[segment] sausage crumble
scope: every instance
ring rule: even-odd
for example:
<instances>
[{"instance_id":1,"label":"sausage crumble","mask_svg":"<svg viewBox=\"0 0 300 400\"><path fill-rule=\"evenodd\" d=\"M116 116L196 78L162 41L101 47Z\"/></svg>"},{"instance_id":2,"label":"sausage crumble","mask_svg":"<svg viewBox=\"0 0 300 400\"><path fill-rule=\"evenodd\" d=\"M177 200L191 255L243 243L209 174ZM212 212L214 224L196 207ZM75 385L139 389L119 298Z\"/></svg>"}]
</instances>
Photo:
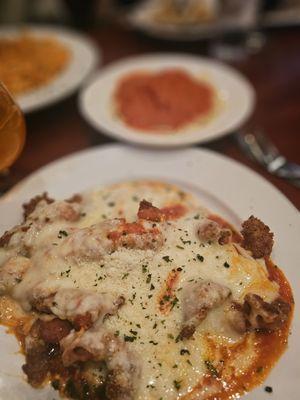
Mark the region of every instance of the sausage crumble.
<instances>
[{"instance_id":1,"label":"sausage crumble","mask_svg":"<svg viewBox=\"0 0 300 400\"><path fill-rule=\"evenodd\" d=\"M244 221L242 225L242 229L241 233L243 238L242 246L247 250L251 250L253 258L260 258L270 256L274 242L273 237L274 236L269 227L260 220L254 216L250 216L248 220Z\"/></svg>"}]
</instances>

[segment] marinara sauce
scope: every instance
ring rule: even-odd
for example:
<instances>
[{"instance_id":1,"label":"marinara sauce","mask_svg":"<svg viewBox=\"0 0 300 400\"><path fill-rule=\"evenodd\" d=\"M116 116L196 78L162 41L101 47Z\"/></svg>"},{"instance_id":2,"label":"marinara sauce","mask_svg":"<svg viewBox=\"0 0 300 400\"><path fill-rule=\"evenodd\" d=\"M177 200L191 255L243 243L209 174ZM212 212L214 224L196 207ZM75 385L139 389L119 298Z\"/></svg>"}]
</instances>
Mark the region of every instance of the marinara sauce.
<instances>
[{"instance_id":1,"label":"marinara sauce","mask_svg":"<svg viewBox=\"0 0 300 400\"><path fill-rule=\"evenodd\" d=\"M161 132L163 130L176 130L196 120L201 117L207 116L212 110L214 106L214 89L207 83L196 79L184 71L179 69L169 69L156 73L138 72L125 76L119 83L115 93L115 97L118 114L124 121L128 125L136 129Z\"/></svg>"}]
</instances>

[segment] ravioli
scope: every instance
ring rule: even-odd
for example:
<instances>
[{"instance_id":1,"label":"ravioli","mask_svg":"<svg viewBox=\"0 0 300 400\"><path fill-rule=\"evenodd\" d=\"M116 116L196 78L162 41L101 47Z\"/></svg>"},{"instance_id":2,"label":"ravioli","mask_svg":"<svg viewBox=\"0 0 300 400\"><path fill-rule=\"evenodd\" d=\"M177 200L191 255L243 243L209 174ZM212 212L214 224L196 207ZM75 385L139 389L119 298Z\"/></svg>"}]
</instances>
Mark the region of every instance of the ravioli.
<instances>
[{"instance_id":1,"label":"ravioli","mask_svg":"<svg viewBox=\"0 0 300 400\"><path fill-rule=\"evenodd\" d=\"M134 181L109 186L62 201L55 201L43 194L25 205L25 219L20 225L5 233L0 240L0 315L2 323L11 326L21 340L26 359L23 369L31 386L38 387L49 381L64 396L82 399L133 400L226 399L243 394L262 381L286 347L293 308L293 299L291 289L282 272L269 259L274 237L268 227L252 216L244 225L240 234L228 223L201 206L197 198L173 185L152 181ZM258 247L267 249L261 258L254 258Z\"/></svg>"}]
</instances>

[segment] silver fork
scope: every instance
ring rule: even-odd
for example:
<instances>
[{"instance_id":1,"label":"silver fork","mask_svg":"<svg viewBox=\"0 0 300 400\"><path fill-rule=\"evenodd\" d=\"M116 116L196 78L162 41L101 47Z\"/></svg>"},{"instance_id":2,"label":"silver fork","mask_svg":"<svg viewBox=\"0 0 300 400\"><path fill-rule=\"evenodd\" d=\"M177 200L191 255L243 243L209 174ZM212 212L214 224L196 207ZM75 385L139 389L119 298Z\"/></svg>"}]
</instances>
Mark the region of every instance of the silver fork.
<instances>
[{"instance_id":1,"label":"silver fork","mask_svg":"<svg viewBox=\"0 0 300 400\"><path fill-rule=\"evenodd\" d=\"M287 179L296 186L300 188L300 165L288 161L260 129L255 129L251 131L247 130L240 132L237 136L238 141L243 150L253 159L257 161L266 168L269 172L282 178Z\"/></svg>"}]
</instances>

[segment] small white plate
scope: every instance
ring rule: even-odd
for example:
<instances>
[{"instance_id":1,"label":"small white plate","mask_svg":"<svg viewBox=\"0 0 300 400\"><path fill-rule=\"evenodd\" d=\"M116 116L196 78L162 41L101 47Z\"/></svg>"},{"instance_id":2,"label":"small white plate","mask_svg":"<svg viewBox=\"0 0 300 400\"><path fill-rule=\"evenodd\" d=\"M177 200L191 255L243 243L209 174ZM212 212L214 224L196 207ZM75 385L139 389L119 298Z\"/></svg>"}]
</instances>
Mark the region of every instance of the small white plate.
<instances>
[{"instance_id":1,"label":"small white plate","mask_svg":"<svg viewBox=\"0 0 300 400\"><path fill-rule=\"evenodd\" d=\"M11 27L1 27L0 32L0 38L13 38L19 36L23 31L37 38L44 37L53 37L65 46L71 53L71 58L65 69L64 69L55 77L49 83L20 95L15 98L24 113L26 113L40 109L57 102L70 95L76 90L95 68L100 59L99 51L89 38L83 35L66 29L53 26L25 25L19 28Z\"/></svg>"},{"instance_id":2,"label":"small white plate","mask_svg":"<svg viewBox=\"0 0 300 400\"><path fill-rule=\"evenodd\" d=\"M115 138L141 145L161 147L174 147L209 141L232 132L242 124L249 116L253 110L255 102L255 95L254 90L250 84L240 73L229 67L216 61L198 57L182 55L156 54L130 58L110 65L94 76L80 94L79 107L84 118L97 130ZM134 129L124 123L114 112L114 93L119 80L126 75L136 71L159 71L172 68L179 68L184 70L197 78L203 79L211 84L215 89L220 102L214 115L205 122L194 123L183 129L171 132L160 133L148 131L147 132Z\"/></svg>"},{"instance_id":3,"label":"small white plate","mask_svg":"<svg viewBox=\"0 0 300 400\"><path fill-rule=\"evenodd\" d=\"M300 232L299 213L283 195L269 183L247 168L223 156L204 149L189 149L157 152L118 145L108 145L83 151L50 164L28 177L0 200L0 233L21 221L21 204L36 194L46 191L52 196L59 198L69 197L73 193L117 182L141 178L149 178L174 183L197 195L204 205L219 213L237 226L252 213L271 227L275 235L274 261L281 266L293 288L296 305L293 324L292 334L289 338L289 347L262 386L258 387L247 396L247 400L270 400L270 394L264 391L264 385L273 386L272 400L299 400L300 350L299 342L300 332L299 306L300 302L299 242ZM21 371L21 366L24 362L24 358L18 351L18 344L14 337L6 333L4 328L0 326L0 346L1 350L0 367L0 400L49 400L58 399L58 395L49 387L36 391L27 384Z\"/></svg>"}]
</instances>

